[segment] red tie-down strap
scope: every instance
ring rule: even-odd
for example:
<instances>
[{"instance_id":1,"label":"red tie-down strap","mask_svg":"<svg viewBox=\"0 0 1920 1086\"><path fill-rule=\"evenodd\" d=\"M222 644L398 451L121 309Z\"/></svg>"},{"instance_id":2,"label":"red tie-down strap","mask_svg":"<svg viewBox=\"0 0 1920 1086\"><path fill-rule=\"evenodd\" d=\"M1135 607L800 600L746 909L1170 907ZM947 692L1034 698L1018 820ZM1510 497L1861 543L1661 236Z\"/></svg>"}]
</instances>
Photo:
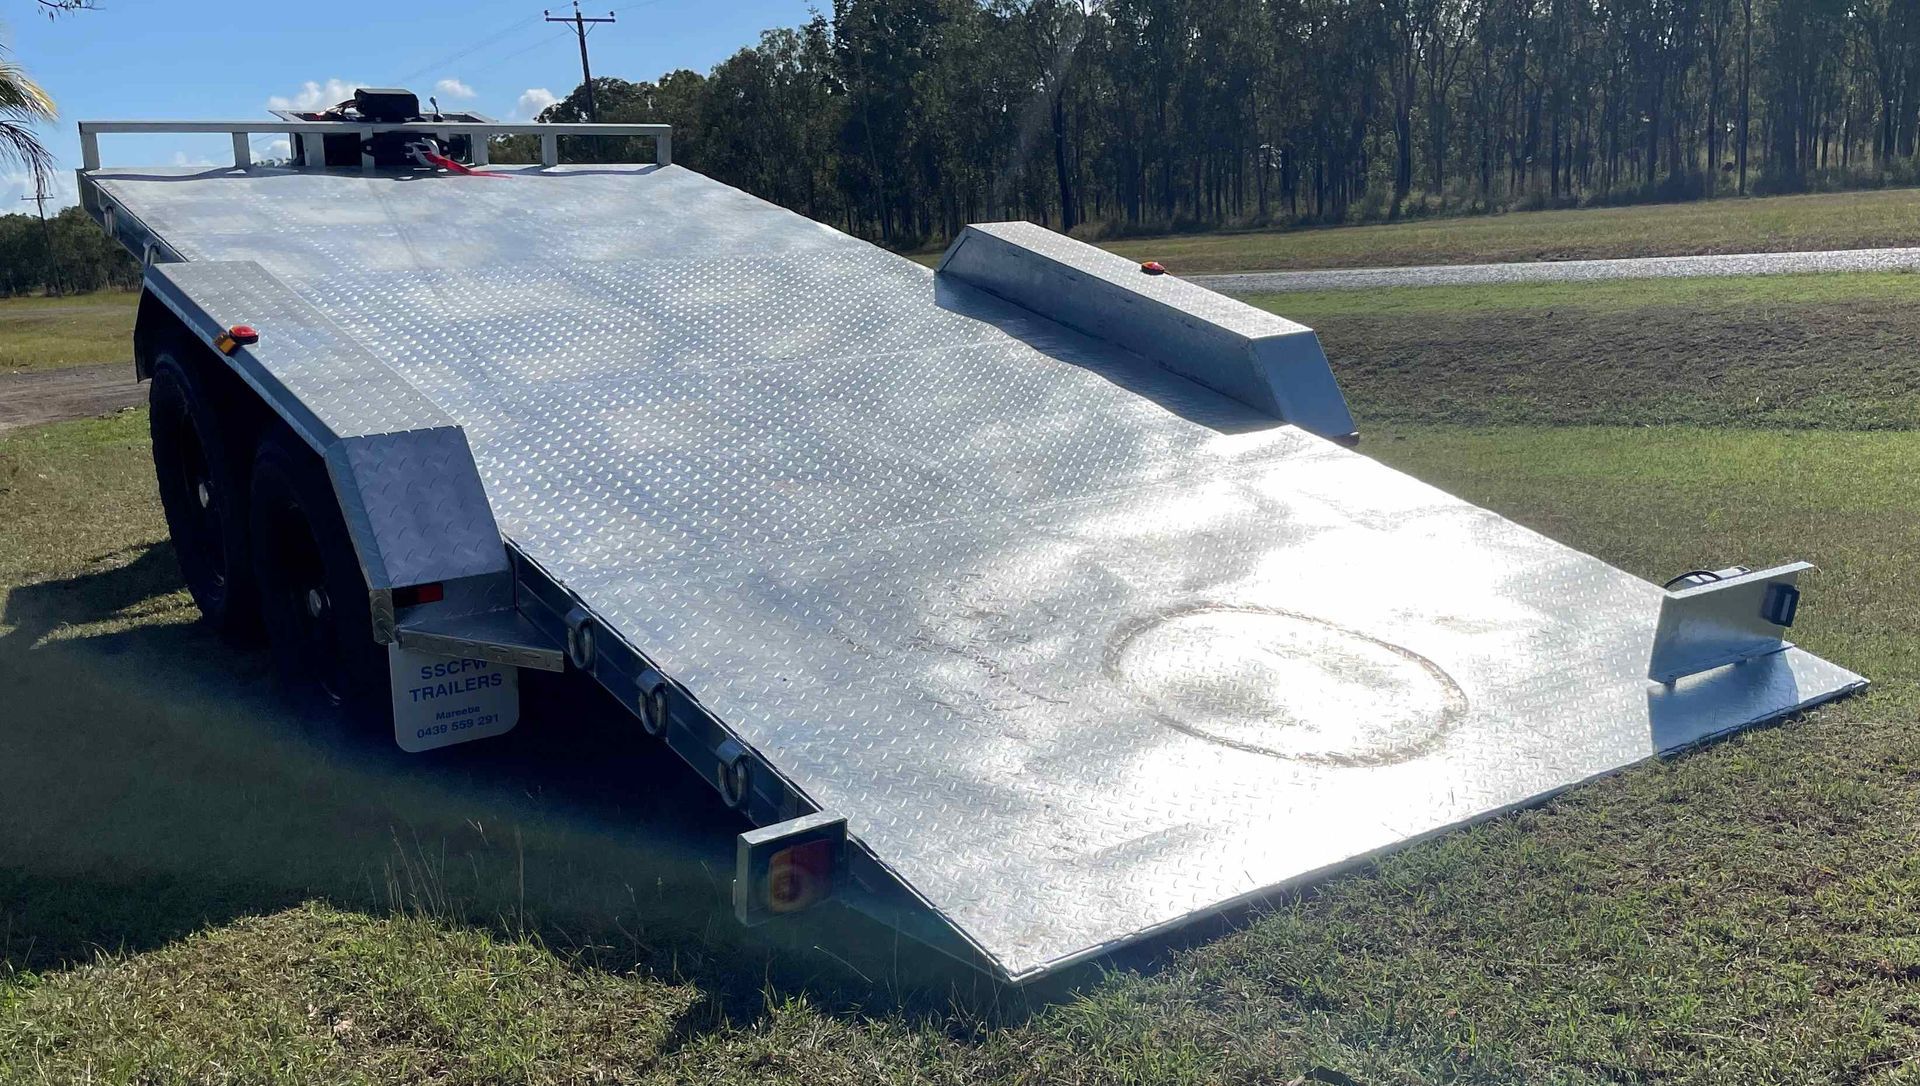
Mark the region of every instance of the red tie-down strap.
<instances>
[{"instance_id":1,"label":"red tie-down strap","mask_svg":"<svg viewBox=\"0 0 1920 1086\"><path fill-rule=\"evenodd\" d=\"M502 177L506 175L477 170L441 154L429 150L422 152L422 156L429 164L455 174L486 177Z\"/></svg>"}]
</instances>

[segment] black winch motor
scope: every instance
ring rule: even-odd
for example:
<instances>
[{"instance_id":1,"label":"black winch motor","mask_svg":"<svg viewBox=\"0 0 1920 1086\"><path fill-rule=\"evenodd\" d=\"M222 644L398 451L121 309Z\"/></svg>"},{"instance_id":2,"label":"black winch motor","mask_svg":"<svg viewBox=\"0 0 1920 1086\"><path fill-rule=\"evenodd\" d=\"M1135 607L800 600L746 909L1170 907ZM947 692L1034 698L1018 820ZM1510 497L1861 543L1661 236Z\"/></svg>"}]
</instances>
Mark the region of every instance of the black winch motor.
<instances>
[{"instance_id":1,"label":"black winch motor","mask_svg":"<svg viewBox=\"0 0 1920 1086\"><path fill-rule=\"evenodd\" d=\"M403 89L373 88L357 88L352 101L355 111L361 119L377 123L402 123L421 120L418 97L413 93Z\"/></svg>"}]
</instances>

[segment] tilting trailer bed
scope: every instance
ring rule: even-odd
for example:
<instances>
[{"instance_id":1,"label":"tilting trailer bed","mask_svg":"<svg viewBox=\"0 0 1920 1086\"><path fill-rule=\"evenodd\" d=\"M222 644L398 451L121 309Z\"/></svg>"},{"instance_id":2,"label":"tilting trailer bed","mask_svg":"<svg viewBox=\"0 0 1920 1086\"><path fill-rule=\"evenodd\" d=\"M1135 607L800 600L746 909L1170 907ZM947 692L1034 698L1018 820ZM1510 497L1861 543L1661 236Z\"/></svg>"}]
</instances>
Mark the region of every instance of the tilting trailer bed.
<instances>
[{"instance_id":1,"label":"tilting trailer bed","mask_svg":"<svg viewBox=\"0 0 1920 1086\"><path fill-rule=\"evenodd\" d=\"M1026 981L1437 831L1532 802L1602 773L1861 688L1865 680L1788 643L1803 566L1698 573L1670 592L1377 463L1351 448L1355 427L1314 334L1304 327L1025 223L969 226L933 271L678 166L663 126L531 126L284 116L272 122L84 122L83 204L146 265L135 354L153 389L156 469L190 586L211 620L243 639L263 620L286 674L323 710L374 716L410 751L501 733L518 720L517 669L563 670L598 681L756 827L740 838L736 909L752 923L837 896L1008 981ZM231 169L101 167L98 137L128 129L232 133ZM655 140L658 162L561 165L568 140ZM466 140L460 160L419 167L377 159L381 139ZM490 136L533 134L541 165L484 166ZM295 140L295 165L251 164L247 139L265 133Z\"/></svg>"}]
</instances>

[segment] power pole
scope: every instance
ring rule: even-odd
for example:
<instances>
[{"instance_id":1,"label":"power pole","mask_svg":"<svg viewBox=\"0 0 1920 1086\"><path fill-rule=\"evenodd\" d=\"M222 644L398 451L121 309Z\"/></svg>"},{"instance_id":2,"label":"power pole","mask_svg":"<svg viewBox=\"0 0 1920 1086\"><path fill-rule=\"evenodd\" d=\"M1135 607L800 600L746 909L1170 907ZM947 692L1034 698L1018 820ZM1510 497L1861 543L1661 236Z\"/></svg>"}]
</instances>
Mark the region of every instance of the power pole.
<instances>
[{"instance_id":1,"label":"power pole","mask_svg":"<svg viewBox=\"0 0 1920 1086\"><path fill-rule=\"evenodd\" d=\"M45 262L45 283L46 291L49 296L57 295L58 287L51 229L46 215L45 206L48 197L43 186L37 185L34 195L20 197L21 202L33 202L37 204L42 227Z\"/></svg>"},{"instance_id":2,"label":"power pole","mask_svg":"<svg viewBox=\"0 0 1920 1086\"><path fill-rule=\"evenodd\" d=\"M579 0L573 0L574 14L570 16L553 17L549 11L542 11L547 23L572 23L578 37L585 95L586 122L594 122L597 117L587 46L588 24L611 23L616 22L613 11L604 17L582 17Z\"/></svg>"}]
</instances>

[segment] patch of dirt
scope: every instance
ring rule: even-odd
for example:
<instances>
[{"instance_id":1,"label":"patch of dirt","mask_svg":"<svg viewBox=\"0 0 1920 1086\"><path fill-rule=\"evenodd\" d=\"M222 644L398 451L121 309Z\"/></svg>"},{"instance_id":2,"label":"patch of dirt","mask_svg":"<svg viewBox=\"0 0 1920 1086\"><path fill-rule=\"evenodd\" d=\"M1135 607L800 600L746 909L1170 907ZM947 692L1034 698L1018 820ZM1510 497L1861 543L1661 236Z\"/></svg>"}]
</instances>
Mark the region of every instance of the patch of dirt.
<instances>
[{"instance_id":1,"label":"patch of dirt","mask_svg":"<svg viewBox=\"0 0 1920 1086\"><path fill-rule=\"evenodd\" d=\"M146 386L136 382L131 363L108 364L0 375L0 435L25 426L107 414L146 403Z\"/></svg>"},{"instance_id":2,"label":"patch of dirt","mask_svg":"<svg viewBox=\"0 0 1920 1086\"><path fill-rule=\"evenodd\" d=\"M129 320L132 310L125 302L63 301L57 305L49 305L41 309L12 310L0 309L0 321L19 322L50 322L64 320L79 316L111 316Z\"/></svg>"}]
</instances>

